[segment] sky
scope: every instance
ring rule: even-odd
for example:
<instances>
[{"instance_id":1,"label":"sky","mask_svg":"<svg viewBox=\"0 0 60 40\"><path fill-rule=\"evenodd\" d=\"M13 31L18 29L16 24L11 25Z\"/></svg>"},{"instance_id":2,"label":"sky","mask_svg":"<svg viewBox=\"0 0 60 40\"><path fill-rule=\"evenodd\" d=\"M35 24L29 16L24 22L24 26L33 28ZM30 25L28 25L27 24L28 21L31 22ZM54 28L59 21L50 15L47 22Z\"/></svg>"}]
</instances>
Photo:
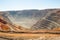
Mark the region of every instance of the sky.
<instances>
[{"instance_id":1,"label":"sky","mask_svg":"<svg viewBox=\"0 0 60 40\"><path fill-rule=\"evenodd\" d=\"M52 9L56 8L60 8L60 0L0 0L0 11L4 11L13 10L24 10L28 9L26 10L31 9L40 9L38 10L44 9L48 9L52 8Z\"/></svg>"}]
</instances>

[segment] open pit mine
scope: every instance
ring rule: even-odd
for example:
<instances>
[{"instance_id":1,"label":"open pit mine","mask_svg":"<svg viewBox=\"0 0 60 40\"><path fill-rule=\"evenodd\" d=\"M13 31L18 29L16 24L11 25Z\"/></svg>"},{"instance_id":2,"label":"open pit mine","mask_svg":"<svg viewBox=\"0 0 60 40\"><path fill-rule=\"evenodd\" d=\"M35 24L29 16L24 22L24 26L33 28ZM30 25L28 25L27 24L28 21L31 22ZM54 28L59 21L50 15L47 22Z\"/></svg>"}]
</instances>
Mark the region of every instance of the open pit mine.
<instances>
[{"instance_id":1,"label":"open pit mine","mask_svg":"<svg viewBox=\"0 0 60 40\"><path fill-rule=\"evenodd\" d=\"M18 11L2 11L0 12L0 40L60 40L60 9L45 9L45 10L22 10L22 11L20 11L18 10ZM18 23L17 22L19 22L21 24L17 25ZM27 26L27 27L23 27L23 25ZM27 27L29 27L28 29ZM23 24L23 25L20 25ZM21 23L21 22L23 22ZM16 23L15 22L16 22ZM31 24L32 24L32 25ZM27 26L28 25L28 26Z\"/></svg>"}]
</instances>

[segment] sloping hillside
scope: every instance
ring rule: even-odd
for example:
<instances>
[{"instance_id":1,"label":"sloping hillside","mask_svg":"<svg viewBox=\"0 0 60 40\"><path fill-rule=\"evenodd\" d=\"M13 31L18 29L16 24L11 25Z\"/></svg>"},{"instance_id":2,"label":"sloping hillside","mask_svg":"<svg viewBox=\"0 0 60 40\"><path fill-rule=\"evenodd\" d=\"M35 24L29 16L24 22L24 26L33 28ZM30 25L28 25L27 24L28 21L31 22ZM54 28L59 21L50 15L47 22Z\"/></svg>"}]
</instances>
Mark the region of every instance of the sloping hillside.
<instances>
[{"instance_id":1,"label":"sloping hillside","mask_svg":"<svg viewBox=\"0 0 60 40\"><path fill-rule=\"evenodd\" d=\"M60 19L60 10L54 10L49 12L46 14L47 15L42 18L40 19L42 20L40 20L35 24L32 26L32 29L37 29L35 30L42 29L47 29L52 30L56 28L60 28L60 21L59 23Z\"/></svg>"}]
</instances>

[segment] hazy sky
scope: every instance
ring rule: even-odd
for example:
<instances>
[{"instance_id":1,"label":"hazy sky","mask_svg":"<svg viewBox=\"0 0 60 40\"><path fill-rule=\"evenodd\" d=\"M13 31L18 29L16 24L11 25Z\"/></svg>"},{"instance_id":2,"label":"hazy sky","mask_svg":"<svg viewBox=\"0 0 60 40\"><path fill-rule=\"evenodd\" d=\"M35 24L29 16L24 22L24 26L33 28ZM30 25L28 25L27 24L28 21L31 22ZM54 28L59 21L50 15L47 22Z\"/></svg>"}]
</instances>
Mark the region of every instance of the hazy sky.
<instances>
[{"instance_id":1,"label":"hazy sky","mask_svg":"<svg viewBox=\"0 0 60 40\"><path fill-rule=\"evenodd\" d=\"M41 9L54 8L60 8L60 0L0 0L0 11L4 10L2 11L6 10L4 11L9 10L18 10L31 9Z\"/></svg>"}]
</instances>

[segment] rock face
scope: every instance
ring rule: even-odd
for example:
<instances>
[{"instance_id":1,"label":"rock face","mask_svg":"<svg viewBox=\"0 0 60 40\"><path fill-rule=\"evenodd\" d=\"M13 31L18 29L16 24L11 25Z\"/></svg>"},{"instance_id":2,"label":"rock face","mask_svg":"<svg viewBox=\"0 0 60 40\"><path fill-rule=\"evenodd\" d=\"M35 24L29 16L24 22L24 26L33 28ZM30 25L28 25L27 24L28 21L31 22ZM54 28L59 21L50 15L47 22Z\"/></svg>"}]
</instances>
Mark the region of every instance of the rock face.
<instances>
[{"instance_id":1,"label":"rock face","mask_svg":"<svg viewBox=\"0 0 60 40\"><path fill-rule=\"evenodd\" d=\"M6 14L2 13L0 15L0 31L15 31L16 29L16 32L18 28L21 29L20 26L18 27L14 25L13 24L9 19L7 16L4 15Z\"/></svg>"},{"instance_id":2,"label":"rock face","mask_svg":"<svg viewBox=\"0 0 60 40\"><path fill-rule=\"evenodd\" d=\"M47 13L49 14L46 14L46 16L42 18L41 17L41 21L40 19L36 24L31 27L36 30L41 29L47 29L51 30L56 28L60 28L60 21L59 23L60 19L60 10L54 10L50 12Z\"/></svg>"}]
</instances>

